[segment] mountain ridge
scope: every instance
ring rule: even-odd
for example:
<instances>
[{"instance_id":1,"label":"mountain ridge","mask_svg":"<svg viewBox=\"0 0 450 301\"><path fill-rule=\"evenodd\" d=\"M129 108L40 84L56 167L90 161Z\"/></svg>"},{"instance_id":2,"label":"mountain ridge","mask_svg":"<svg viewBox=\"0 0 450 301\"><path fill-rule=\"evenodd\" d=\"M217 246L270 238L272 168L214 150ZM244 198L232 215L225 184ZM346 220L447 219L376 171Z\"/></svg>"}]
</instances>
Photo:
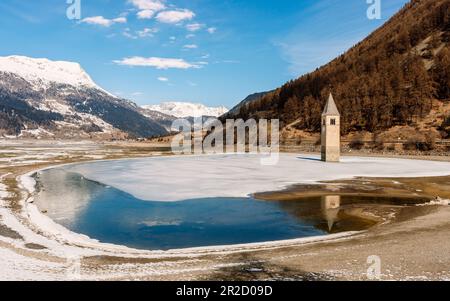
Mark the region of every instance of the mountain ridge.
<instances>
[{"instance_id":1,"label":"mountain ridge","mask_svg":"<svg viewBox=\"0 0 450 301\"><path fill-rule=\"evenodd\" d=\"M162 113L167 115L172 116L179 118L202 117L219 117L224 114L228 112L227 108L223 106L215 107L209 107L203 104L198 103L182 102L164 102L157 105L146 105L142 106L143 108Z\"/></svg>"},{"instance_id":2,"label":"mountain ridge","mask_svg":"<svg viewBox=\"0 0 450 301\"><path fill-rule=\"evenodd\" d=\"M118 139L129 137L150 137L168 134L166 127L159 122L143 115L139 107L131 101L116 97L99 87L81 67L78 63L55 61L18 56L0 57L0 136L8 136L42 138L95 138Z\"/></svg>"}]
</instances>

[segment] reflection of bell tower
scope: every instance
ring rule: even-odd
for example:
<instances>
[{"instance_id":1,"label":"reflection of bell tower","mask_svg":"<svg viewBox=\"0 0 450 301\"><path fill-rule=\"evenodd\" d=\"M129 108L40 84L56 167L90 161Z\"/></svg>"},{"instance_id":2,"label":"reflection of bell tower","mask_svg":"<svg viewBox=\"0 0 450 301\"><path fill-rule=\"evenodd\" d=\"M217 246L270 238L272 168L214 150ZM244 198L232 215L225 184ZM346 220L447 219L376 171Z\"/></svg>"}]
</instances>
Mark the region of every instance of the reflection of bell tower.
<instances>
[{"instance_id":1,"label":"reflection of bell tower","mask_svg":"<svg viewBox=\"0 0 450 301\"><path fill-rule=\"evenodd\" d=\"M322 212L324 216L328 223L328 226L330 233L332 229L334 224L338 219L338 215L340 210L341 198L340 196L323 196L322 199L321 204Z\"/></svg>"},{"instance_id":2,"label":"reflection of bell tower","mask_svg":"<svg viewBox=\"0 0 450 301\"><path fill-rule=\"evenodd\" d=\"M340 162L340 114L338 110L332 95L331 92L322 116L321 147L321 153L322 161L327 162Z\"/></svg>"}]
</instances>

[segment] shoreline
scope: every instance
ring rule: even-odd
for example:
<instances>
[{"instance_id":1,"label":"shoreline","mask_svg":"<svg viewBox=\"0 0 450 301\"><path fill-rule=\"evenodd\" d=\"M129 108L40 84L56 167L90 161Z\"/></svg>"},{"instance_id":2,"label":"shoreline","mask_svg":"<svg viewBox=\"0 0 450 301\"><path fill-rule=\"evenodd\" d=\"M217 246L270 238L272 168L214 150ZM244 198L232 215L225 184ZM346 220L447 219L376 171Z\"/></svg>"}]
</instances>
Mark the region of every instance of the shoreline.
<instances>
[{"instance_id":1,"label":"shoreline","mask_svg":"<svg viewBox=\"0 0 450 301\"><path fill-rule=\"evenodd\" d=\"M269 250L274 250L277 252L291 248L305 248L327 244L340 243L362 239L374 231L368 230L369 231L345 233L337 235L317 237L304 239L296 239L285 241L277 241L262 243L212 247L183 249L166 251L149 251L137 250L115 245L102 244L100 249L98 243L89 239L89 243L85 246L79 246L77 242L71 244L58 236L65 236L65 233L54 233L57 243L53 244L54 250L48 249L45 251L34 252L32 258L40 253L40 256L56 255L64 255L66 251L75 251L74 253L80 252L83 258L89 261L89 258L97 257L104 258L118 258L123 258L118 262L133 262L134 260L163 259L184 257L190 260L207 256L231 256L244 253L265 252ZM21 176L15 175L18 178L33 174L40 170L44 170L57 167L62 164L56 164L52 162L38 169L34 169L30 166L30 170ZM57 249L63 245L68 244L71 245L66 249ZM62 165L73 164L78 164L81 162L70 162ZM86 237L82 237L81 241L85 244ZM55 239L46 237L44 240L53 240ZM88 161L84 160L80 163L85 163ZM64 261L64 257L58 259ZM23 202L28 203L24 198ZM98 160L89 160L95 162ZM0 249L4 247L0 246ZM42 253L48 253L44 255Z\"/></svg>"},{"instance_id":2,"label":"shoreline","mask_svg":"<svg viewBox=\"0 0 450 301\"><path fill-rule=\"evenodd\" d=\"M279 240L251 243L211 246L162 250L149 250L132 248L123 245L104 243L82 234L74 232L59 224L41 212L34 202L33 196L36 191L35 186L37 184L33 176L39 172L71 165L81 164L79 162L75 162L64 164L51 166L31 171L18 177L22 188L27 191L28 197L22 200L21 204L28 215L29 221L38 229L45 232L45 235L53 237L62 236L66 237L68 243L75 243L78 245L83 245L90 248L97 248L105 252L123 252L129 254L139 253L139 256L146 256L182 254L190 255L190 253L232 252L241 252L247 249L262 248L273 248L312 243L345 238L359 234L363 234L366 231L349 231L336 234L332 234L284 240ZM82 162L86 163L108 161L117 161L114 159L110 160L97 160ZM119 159L121 160L134 160L134 158Z\"/></svg>"},{"instance_id":3,"label":"shoreline","mask_svg":"<svg viewBox=\"0 0 450 301\"><path fill-rule=\"evenodd\" d=\"M59 224L41 212L38 207L34 204L33 196L36 191L35 186L37 184L33 176L37 173L51 169L82 164L87 164L101 162L119 162L142 159L171 157L172 158L198 157L201 155L185 155L175 156L171 155L163 156L157 157L146 157L114 159L105 159L76 162L54 165L36 170L31 171L26 174L19 176L19 182L29 195L27 199L22 201L23 207L29 215L29 220L38 229L44 231L50 236L63 236L69 238L68 242L91 248L97 248L105 252L120 252L151 256L159 255L185 254L203 252L238 252L256 248L282 248L287 246L330 241L341 238L345 238L366 232L368 230L360 231L349 231L336 234L332 234L301 238L296 238L285 240L278 240L254 243L235 244L175 249L163 250L149 250L132 248L124 245L112 244L101 242L94 238L78 233L72 231ZM303 184L294 184L282 188L278 191L251 194L257 199L271 201L275 197L265 197L261 198L261 196L273 193L278 196L295 189L295 186L300 186ZM303 197L308 196L321 196L320 192L317 194L302 194ZM319 181L313 183L318 186L323 185L326 183ZM331 181L331 182L340 183L346 179ZM351 193L345 194L332 193L339 195L355 195ZM208 155L209 156L221 156L221 154ZM430 175L429 178L437 176ZM405 197L405 195L400 195L400 197ZM364 215L359 217L366 218ZM375 193L370 196L376 196ZM230 154L234 156L238 154ZM103 185L107 184L99 183Z\"/></svg>"}]
</instances>

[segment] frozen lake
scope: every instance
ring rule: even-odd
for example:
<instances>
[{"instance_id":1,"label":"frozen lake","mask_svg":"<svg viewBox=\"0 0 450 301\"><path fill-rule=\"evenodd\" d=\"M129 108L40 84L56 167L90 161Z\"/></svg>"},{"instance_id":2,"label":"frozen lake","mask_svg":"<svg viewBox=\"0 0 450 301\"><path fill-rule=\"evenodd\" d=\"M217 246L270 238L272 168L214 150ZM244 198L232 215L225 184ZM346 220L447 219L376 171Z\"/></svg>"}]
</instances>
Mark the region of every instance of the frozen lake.
<instances>
[{"instance_id":1,"label":"frozen lake","mask_svg":"<svg viewBox=\"0 0 450 301\"><path fill-rule=\"evenodd\" d=\"M68 171L78 173L89 179L114 187L143 200L160 201L177 201L202 198L225 197L246 197L253 193L280 190L293 184L353 178L358 176L375 177L414 177L450 175L450 163L444 162L378 158L344 157L341 163L322 163L318 157L308 155L280 154L279 164L272 166L263 166L260 162L261 157L257 155L225 155L149 158L130 160L106 161L64 167Z\"/></svg>"},{"instance_id":2,"label":"frozen lake","mask_svg":"<svg viewBox=\"0 0 450 301\"><path fill-rule=\"evenodd\" d=\"M346 231L355 231L365 229L371 225L366 222L340 214L340 206L347 204L368 203L410 204L412 200L393 198L366 198L348 196L340 198L337 207L334 195L288 201L260 201L248 196L255 192L276 190L294 184L363 176L413 177L446 175L450 173L450 164L438 162L363 158L347 158L340 164L322 163L315 158L296 155L282 155L277 166L261 166L258 156L246 155L229 155L231 156L172 157L109 161L72 165L40 172L37 177L40 189L36 199L37 206L56 222L75 232L84 234L102 242L124 245L137 248L154 250L261 242L308 237Z\"/></svg>"}]
</instances>

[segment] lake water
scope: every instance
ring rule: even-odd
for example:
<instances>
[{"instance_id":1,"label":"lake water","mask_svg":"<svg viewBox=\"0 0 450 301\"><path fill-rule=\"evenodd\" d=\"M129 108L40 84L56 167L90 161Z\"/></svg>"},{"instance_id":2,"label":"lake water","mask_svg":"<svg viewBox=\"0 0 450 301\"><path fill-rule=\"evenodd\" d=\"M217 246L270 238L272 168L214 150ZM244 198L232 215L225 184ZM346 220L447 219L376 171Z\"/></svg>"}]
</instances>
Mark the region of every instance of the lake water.
<instances>
[{"instance_id":1,"label":"lake water","mask_svg":"<svg viewBox=\"0 0 450 301\"><path fill-rule=\"evenodd\" d=\"M163 202L142 200L120 190L86 179L82 175L60 168L40 172L36 177L39 192L36 198L36 203L40 210L58 223L75 232L84 234L101 242L117 244L141 249L156 250L262 242L315 236L352 230L362 230L372 226L373 222L340 214L340 206L361 202L376 202L399 203L405 200L386 198L372 198L327 196L301 199L294 201L262 201L249 198L220 198L194 199L176 202Z\"/></svg>"}]
</instances>

